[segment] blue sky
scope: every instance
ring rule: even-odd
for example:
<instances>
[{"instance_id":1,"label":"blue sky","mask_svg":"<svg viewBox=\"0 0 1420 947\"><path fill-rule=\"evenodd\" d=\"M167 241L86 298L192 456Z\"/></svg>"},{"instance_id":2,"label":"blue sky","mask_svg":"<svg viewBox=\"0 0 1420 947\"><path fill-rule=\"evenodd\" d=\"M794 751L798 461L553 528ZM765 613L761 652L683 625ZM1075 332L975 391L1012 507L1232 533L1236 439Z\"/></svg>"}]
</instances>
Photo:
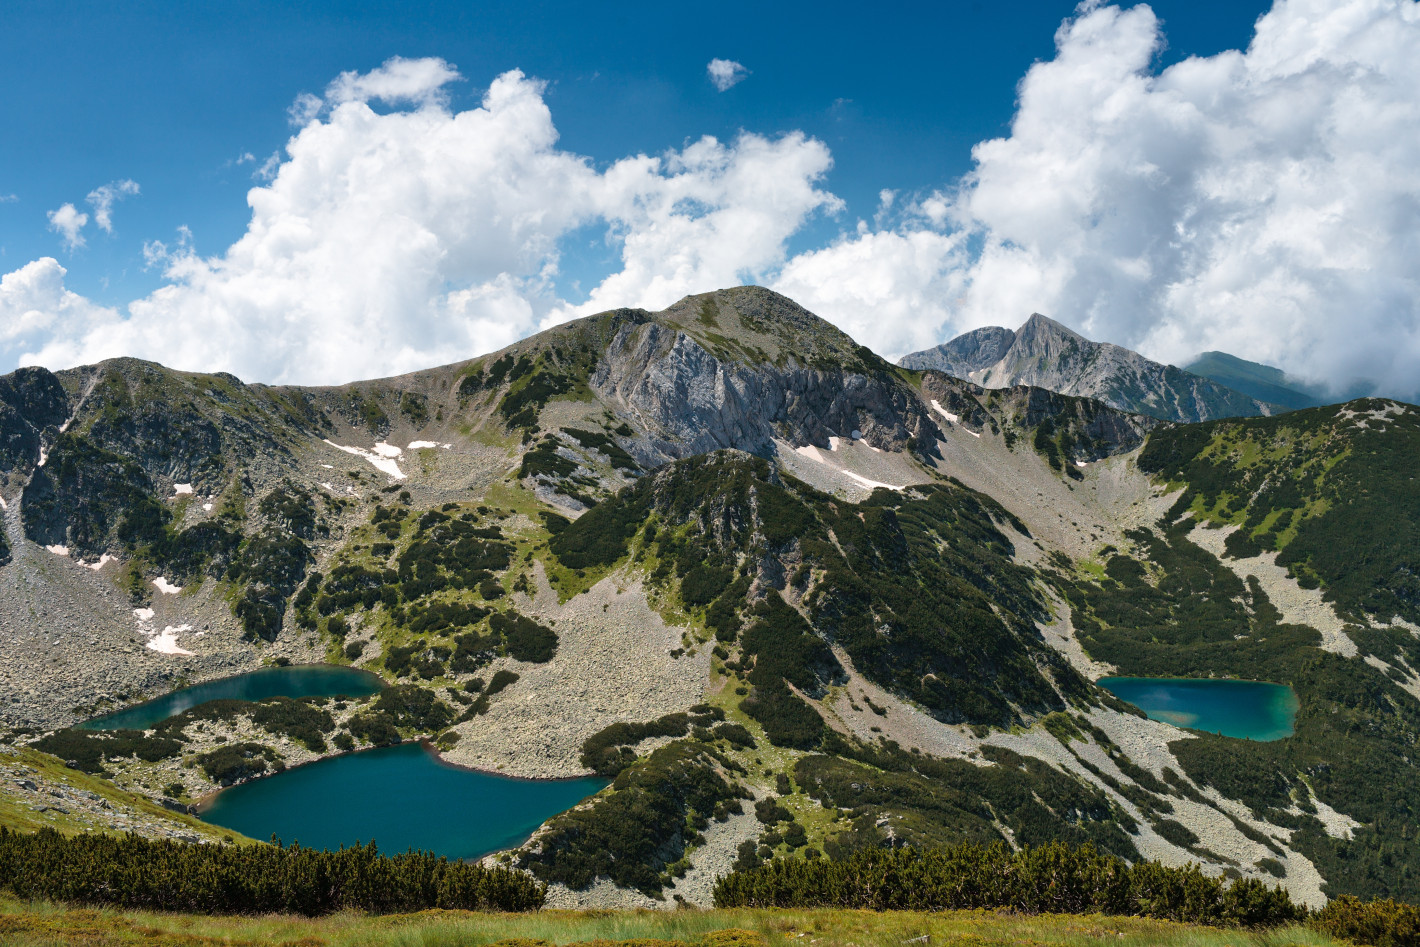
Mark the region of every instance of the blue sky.
<instances>
[{"instance_id":1,"label":"blue sky","mask_svg":"<svg viewBox=\"0 0 1420 947\"><path fill-rule=\"evenodd\" d=\"M246 153L263 162L291 136L286 110L300 92L319 92L340 71L373 69L392 56L444 58L467 77L451 90L454 107L474 105L491 79L511 67L551 82L547 97L565 148L606 163L636 152L656 153L707 133L728 138L741 128L768 134L800 128L831 146L835 165L827 184L847 202L847 221L873 213L881 188L916 190L942 186L968 170L972 144L1005 133L1013 112L1016 84L1033 61L1051 56L1055 29L1074 9L1072 2L904 4L894 11L860 3L682 5L553 3L7 3L0 32L0 120L10 144L0 150L0 194L18 198L0 206L0 266L52 254L69 268L69 287L104 304L119 304L159 286L161 271L143 268L142 242L172 239L179 225L191 228L198 253L218 253L240 236L250 216L245 199L255 165L235 162ZM1169 33L1163 62L1245 45L1264 2L1153 3ZM48 226L46 211L82 199L96 186L123 178L138 182L142 193L117 205L113 235L93 235L71 256ZM742 62L752 75L724 95L707 80L705 64L714 57ZM796 237L795 244L810 245L845 222L825 218ZM590 253L581 270L594 273L607 255Z\"/></svg>"},{"instance_id":2,"label":"blue sky","mask_svg":"<svg viewBox=\"0 0 1420 947\"><path fill-rule=\"evenodd\" d=\"M31 362L57 368L123 353L265 381L326 382L413 369L478 354L568 318L620 304L659 308L684 294L752 280L785 292L891 358L984 324L1016 325L1040 310L1089 335L1180 364L1203 349L1227 350L1323 383L1420 396L1420 84L1420 5L1413 0L1104 3L776 4L274 3L19 3L0 12L0 128L0 371ZM706 66L718 58L738 64L740 82L718 90Z\"/></svg>"}]
</instances>

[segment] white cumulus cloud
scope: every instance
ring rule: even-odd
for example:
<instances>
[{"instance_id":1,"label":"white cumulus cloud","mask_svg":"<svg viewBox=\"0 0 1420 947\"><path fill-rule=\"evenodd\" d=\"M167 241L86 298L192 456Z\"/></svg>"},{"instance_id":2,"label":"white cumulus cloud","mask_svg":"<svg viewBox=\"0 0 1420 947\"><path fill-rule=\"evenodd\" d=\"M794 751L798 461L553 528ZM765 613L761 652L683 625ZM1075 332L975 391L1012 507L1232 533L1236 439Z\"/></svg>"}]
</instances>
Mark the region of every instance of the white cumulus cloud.
<instances>
[{"instance_id":1,"label":"white cumulus cloud","mask_svg":"<svg viewBox=\"0 0 1420 947\"><path fill-rule=\"evenodd\" d=\"M1371 378L1382 390L1413 397L1420 385L1420 160L1420 5L1406 0L1281 0L1258 23L1250 47L1150 71L1164 36L1148 6L1096 8L1061 26L1055 59L1035 65L1023 80L1010 136L976 146L976 168L948 202L954 221L984 236L983 251L970 267L957 321L961 326L1017 322L1032 310L1050 313L1091 335L1139 348L1156 357L1181 363L1202 349L1222 349L1340 385Z\"/></svg>"},{"instance_id":2,"label":"white cumulus cloud","mask_svg":"<svg viewBox=\"0 0 1420 947\"><path fill-rule=\"evenodd\" d=\"M132 180L126 179L103 185L90 192L86 199L94 209L94 223L105 232L112 233L112 209L115 202L129 196L137 195L140 189L138 184Z\"/></svg>"},{"instance_id":3,"label":"white cumulus cloud","mask_svg":"<svg viewBox=\"0 0 1420 947\"><path fill-rule=\"evenodd\" d=\"M52 258L46 257L31 262L19 269L0 277L0 357L11 364L19 353L26 351L37 341L51 336L57 326L68 332L81 332L112 320L116 315L64 287L65 268Z\"/></svg>"},{"instance_id":4,"label":"white cumulus cloud","mask_svg":"<svg viewBox=\"0 0 1420 947\"><path fill-rule=\"evenodd\" d=\"M739 62L720 58L713 58L707 65L707 74L718 91L724 92L740 82L749 75L749 70Z\"/></svg>"},{"instance_id":5,"label":"white cumulus cloud","mask_svg":"<svg viewBox=\"0 0 1420 947\"><path fill-rule=\"evenodd\" d=\"M82 234L82 230L89 220L88 214L78 211L72 203L66 203L57 209L46 213L50 230L59 234L66 248L71 251L84 246L86 242Z\"/></svg>"},{"instance_id":6,"label":"white cumulus cloud","mask_svg":"<svg viewBox=\"0 0 1420 947\"><path fill-rule=\"evenodd\" d=\"M972 172L927 194L884 188L869 220L814 249L786 258L787 241L815 214L837 214L844 206L825 186L833 160L825 144L799 133L702 140L660 154L628 156L603 168L560 147L541 84L514 71L495 79L477 108L453 112L444 91L459 75L443 60L393 60L371 73L347 73L292 108L300 127L248 197L253 212L246 234L222 255L200 259L186 242L151 249L170 284L118 312L65 297L62 269L51 259L20 270L49 287L24 309L25 332L0 330L0 338L24 339L26 358L56 367L123 353L268 381L336 381L413 369L490 350L555 321L618 305L660 308L682 295L752 279L786 292L890 358L983 324L1017 325L1036 310L1090 334L1178 364L1203 349L1222 349L1341 387L1368 378L1384 393L1420 398L1420 55L1420 4L1412 0L1277 0L1246 48L1157 67L1165 36L1150 7L1083 4L1056 34L1056 54L1025 73L1009 135L976 145ZM568 235L601 226L620 260L582 302L558 298L560 248ZM86 215L66 204L50 221L71 247L82 245ZM0 319L21 319L7 302Z\"/></svg>"},{"instance_id":7,"label":"white cumulus cloud","mask_svg":"<svg viewBox=\"0 0 1420 947\"><path fill-rule=\"evenodd\" d=\"M798 133L771 139L745 133L729 143L706 138L665 154L630 156L601 171L582 156L560 149L542 84L514 70L495 79L478 107L454 113L438 89L458 76L439 59L423 63L397 60L366 76L344 74L332 84L318 111L290 140L269 184L250 190L251 220L245 235L218 257L198 257L182 234L174 247L151 240L144 248L148 263L163 267L168 285L120 310L56 311L23 360L58 367L127 353L197 370L224 370L262 381L336 382L412 370L489 351L578 312L618 305L666 306L684 294L760 277L784 263L784 243L812 212L840 207L839 200L816 185L831 165L827 147ZM554 291L562 237L587 224L605 225L624 266L593 290L586 306L572 307ZM369 107L369 98L407 106L381 114Z\"/></svg>"}]
</instances>

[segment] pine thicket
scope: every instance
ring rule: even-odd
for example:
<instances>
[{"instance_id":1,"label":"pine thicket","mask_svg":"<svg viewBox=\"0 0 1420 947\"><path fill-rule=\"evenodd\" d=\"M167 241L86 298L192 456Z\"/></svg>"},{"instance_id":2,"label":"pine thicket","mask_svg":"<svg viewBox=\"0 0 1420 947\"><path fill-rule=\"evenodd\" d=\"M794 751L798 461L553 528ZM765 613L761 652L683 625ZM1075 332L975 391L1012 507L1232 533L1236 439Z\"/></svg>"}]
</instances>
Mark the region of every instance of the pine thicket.
<instances>
[{"instance_id":1,"label":"pine thicket","mask_svg":"<svg viewBox=\"0 0 1420 947\"><path fill-rule=\"evenodd\" d=\"M1194 923L1253 926L1278 924L1305 918L1307 910L1292 903L1286 891L1249 878L1230 882L1206 876L1194 865L1176 869L1145 861L1132 865L1087 845L1076 848L1058 842L1013 852L1000 842L989 845L970 844L927 850L902 849L862 851L842 860L777 858L758 868L732 872L717 883L714 893L716 907L817 908L936 911L954 909L1008 909L1030 913L1097 913L1140 916Z\"/></svg>"},{"instance_id":2,"label":"pine thicket","mask_svg":"<svg viewBox=\"0 0 1420 947\"><path fill-rule=\"evenodd\" d=\"M383 914L437 908L475 910L525 911L542 907L546 888L522 872L456 862L424 852L382 856L373 843L332 852L291 847L194 845L175 841L87 834L67 838L49 828L27 835L0 828L0 887L23 899L38 898L77 903L200 913L294 913L313 916L351 909Z\"/></svg>"}]
</instances>

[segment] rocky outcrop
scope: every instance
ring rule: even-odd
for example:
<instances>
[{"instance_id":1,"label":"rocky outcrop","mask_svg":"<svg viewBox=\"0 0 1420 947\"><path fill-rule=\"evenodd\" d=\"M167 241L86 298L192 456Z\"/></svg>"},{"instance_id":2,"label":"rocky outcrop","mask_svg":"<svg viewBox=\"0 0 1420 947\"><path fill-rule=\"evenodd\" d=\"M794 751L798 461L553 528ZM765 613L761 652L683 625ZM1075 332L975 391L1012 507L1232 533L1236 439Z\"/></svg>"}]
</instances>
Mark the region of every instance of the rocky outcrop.
<instances>
[{"instance_id":1,"label":"rocky outcrop","mask_svg":"<svg viewBox=\"0 0 1420 947\"><path fill-rule=\"evenodd\" d=\"M1019 386L1003 389L991 389L932 370L923 374L922 396L936 403L933 409L956 418L952 422L976 433L989 429L994 433L1011 428L1032 431L1048 423L1051 430L1068 433L1071 444L1069 460L1091 462L1134 450L1140 446L1148 432L1162 423L1154 418L1119 410L1093 399L1064 395L1039 387Z\"/></svg>"},{"instance_id":2,"label":"rocky outcrop","mask_svg":"<svg viewBox=\"0 0 1420 947\"><path fill-rule=\"evenodd\" d=\"M28 367L0 377L0 482L5 474L17 470L27 470L39 462L46 432L52 437L67 420L69 411L68 396L57 377L44 368Z\"/></svg>"},{"instance_id":3,"label":"rocky outcrop","mask_svg":"<svg viewBox=\"0 0 1420 947\"><path fill-rule=\"evenodd\" d=\"M1015 332L1003 327L989 326L970 331L934 348L904 356L898 364L916 370L934 370L963 379L971 378L971 374L995 364L1005 356L1015 339Z\"/></svg>"},{"instance_id":4,"label":"rocky outcrop","mask_svg":"<svg viewBox=\"0 0 1420 947\"><path fill-rule=\"evenodd\" d=\"M792 443L828 447L830 437L860 438L882 450L904 450L910 437L927 441L936 434L936 426L906 386L887 373L864 373L806 366L790 355L782 364L751 364L717 357L684 331L653 322L622 327L603 356L591 380L591 388L643 430L632 450L645 465L731 448L767 455L776 436Z\"/></svg>"},{"instance_id":5,"label":"rocky outcrop","mask_svg":"<svg viewBox=\"0 0 1420 947\"><path fill-rule=\"evenodd\" d=\"M916 370L937 369L994 389L1031 385L1062 394L1094 398L1116 409L1166 420L1190 422L1229 417L1273 414L1274 406L1175 367L1158 363L1117 345L1094 342L1041 314L1033 314L1017 332L994 326L975 330L933 349L904 356L899 364Z\"/></svg>"}]
</instances>

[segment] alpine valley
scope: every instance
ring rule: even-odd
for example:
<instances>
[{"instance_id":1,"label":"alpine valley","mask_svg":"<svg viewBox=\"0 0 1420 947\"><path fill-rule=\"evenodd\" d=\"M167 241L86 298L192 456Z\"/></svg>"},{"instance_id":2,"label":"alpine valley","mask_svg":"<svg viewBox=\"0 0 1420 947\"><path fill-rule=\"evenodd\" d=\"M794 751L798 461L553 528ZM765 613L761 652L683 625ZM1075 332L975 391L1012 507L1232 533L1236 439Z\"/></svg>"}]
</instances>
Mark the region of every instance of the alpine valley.
<instances>
[{"instance_id":1,"label":"alpine valley","mask_svg":"<svg viewBox=\"0 0 1420 947\"><path fill-rule=\"evenodd\" d=\"M774 854L972 841L1092 843L1107 852L1279 883L1309 905L1339 894L1420 900L1420 487L1420 408L1378 398L1292 411L1076 335L1039 316L1018 331L984 330L894 366L783 296L743 286L686 298L662 312L617 310L562 325L486 357L404 376L327 388L271 387L124 359L54 373L30 367L0 378L0 722L0 824L204 839L231 835L188 810L216 790L334 754L422 738L452 764L525 778L603 776L605 787L493 859L532 872L554 906L707 904L716 877ZM1225 736L1151 718L1094 682L1107 677L1272 682L1295 716L1276 740ZM353 664L389 685L371 695L212 700L139 730L77 725L178 688L276 665Z\"/></svg>"}]
</instances>

